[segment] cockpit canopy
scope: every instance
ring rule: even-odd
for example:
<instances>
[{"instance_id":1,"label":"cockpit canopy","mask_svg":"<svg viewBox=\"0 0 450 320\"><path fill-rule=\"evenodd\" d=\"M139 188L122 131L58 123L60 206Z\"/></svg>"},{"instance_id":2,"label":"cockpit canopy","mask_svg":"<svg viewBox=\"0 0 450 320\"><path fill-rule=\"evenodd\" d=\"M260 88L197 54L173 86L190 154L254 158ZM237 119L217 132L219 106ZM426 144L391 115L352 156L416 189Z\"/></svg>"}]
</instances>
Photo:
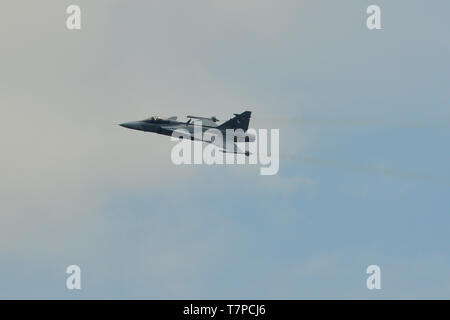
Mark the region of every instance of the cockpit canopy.
<instances>
[{"instance_id":1,"label":"cockpit canopy","mask_svg":"<svg viewBox=\"0 0 450 320\"><path fill-rule=\"evenodd\" d=\"M161 118L157 116L152 116L152 117L145 119L144 122L151 123L167 123L170 122L166 119Z\"/></svg>"}]
</instances>

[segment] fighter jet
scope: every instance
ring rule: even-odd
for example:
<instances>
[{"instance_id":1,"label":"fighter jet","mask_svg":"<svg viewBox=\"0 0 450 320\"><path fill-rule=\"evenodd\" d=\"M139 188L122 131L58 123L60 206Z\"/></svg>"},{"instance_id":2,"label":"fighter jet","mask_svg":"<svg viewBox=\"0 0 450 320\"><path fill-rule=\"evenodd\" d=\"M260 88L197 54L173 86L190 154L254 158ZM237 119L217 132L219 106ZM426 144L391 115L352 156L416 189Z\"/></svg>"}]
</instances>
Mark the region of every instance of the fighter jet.
<instances>
[{"instance_id":1,"label":"fighter jet","mask_svg":"<svg viewBox=\"0 0 450 320\"><path fill-rule=\"evenodd\" d=\"M212 118L193 116L186 116L189 120L185 122L178 122L176 116L165 118L154 116L144 120L128 122L120 124L120 126L130 129L177 137L183 140L187 138L213 144L217 146L220 151L234 153L242 153L248 156L250 152L240 150L235 142L254 142L256 137L252 134L247 132L251 116L251 111L246 111L240 114L234 114L233 118L219 125L215 124L220 120L213 116ZM201 135L196 134L201 128ZM233 133L233 135L230 135L230 128Z\"/></svg>"}]
</instances>

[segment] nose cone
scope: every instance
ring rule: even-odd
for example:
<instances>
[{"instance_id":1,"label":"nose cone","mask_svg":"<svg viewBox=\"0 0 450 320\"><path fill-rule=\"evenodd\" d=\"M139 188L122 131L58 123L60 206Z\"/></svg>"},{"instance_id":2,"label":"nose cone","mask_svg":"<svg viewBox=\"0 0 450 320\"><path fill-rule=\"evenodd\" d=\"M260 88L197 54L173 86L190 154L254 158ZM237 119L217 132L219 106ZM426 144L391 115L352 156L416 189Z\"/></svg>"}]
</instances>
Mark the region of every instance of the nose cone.
<instances>
[{"instance_id":1,"label":"nose cone","mask_svg":"<svg viewBox=\"0 0 450 320\"><path fill-rule=\"evenodd\" d=\"M130 129L138 130L142 130L140 121L131 121L133 122L128 122L120 124L120 126Z\"/></svg>"}]
</instances>

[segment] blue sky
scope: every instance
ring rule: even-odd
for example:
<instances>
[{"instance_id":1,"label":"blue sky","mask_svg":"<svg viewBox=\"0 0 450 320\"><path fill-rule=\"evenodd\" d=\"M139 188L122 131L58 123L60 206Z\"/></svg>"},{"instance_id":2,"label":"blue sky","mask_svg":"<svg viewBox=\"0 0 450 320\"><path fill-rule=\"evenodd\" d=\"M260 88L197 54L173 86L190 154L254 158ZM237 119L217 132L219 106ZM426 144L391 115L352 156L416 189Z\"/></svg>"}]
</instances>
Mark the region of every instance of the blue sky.
<instances>
[{"instance_id":1,"label":"blue sky","mask_svg":"<svg viewBox=\"0 0 450 320\"><path fill-rule=\"evenodd\" d=\"M363 298L450 298L449 206L450 70L448 37L450 5L445 1L348 1L198 1L192 2L132 1L43 1L38 4L6 0L0 15L0 31L4 44L1 62L0 105L7 121L2 128L2 160L0 248L0 298L136 298L140 299L195 298ZM156 114L164 116L198 114L225 119L245 109L253 110L255 128L280 128L280 170L277 176L260 176L257 166L175 166L169 161L172 144L167 137L128 131L115 124ZM82 31L65 30L65 8L75 2L82 8ZM72 263L82 267L82 291L70 291L65 288L65 268ZM367 5L377 3L382 9L382 30L369 31L365 25ZM367 290L365 268L372 264L381 266L382 290Z\"/></svg>"}]
</instances>

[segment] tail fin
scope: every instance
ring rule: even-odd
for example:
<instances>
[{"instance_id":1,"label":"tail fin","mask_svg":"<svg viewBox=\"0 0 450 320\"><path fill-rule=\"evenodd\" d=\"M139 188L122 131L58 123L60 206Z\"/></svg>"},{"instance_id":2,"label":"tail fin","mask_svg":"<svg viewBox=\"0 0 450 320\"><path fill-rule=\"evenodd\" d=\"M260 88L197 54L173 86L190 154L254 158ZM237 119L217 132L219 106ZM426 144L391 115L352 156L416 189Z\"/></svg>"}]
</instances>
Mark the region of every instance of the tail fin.
<instances>
[{"instance_id":1,"label":"tail fin","mask_svg":"<svg viewBox=\"0 0 450 320\"><path fill-rule=\"evenodd\" d=\"M251 111L246 111L240 114L233 114L236 116L218 126L218 129L234 129L234 130L238 129L242 129L244 132L248 130L250 120L251 116Z\"/></svg>"}]
</instances>

